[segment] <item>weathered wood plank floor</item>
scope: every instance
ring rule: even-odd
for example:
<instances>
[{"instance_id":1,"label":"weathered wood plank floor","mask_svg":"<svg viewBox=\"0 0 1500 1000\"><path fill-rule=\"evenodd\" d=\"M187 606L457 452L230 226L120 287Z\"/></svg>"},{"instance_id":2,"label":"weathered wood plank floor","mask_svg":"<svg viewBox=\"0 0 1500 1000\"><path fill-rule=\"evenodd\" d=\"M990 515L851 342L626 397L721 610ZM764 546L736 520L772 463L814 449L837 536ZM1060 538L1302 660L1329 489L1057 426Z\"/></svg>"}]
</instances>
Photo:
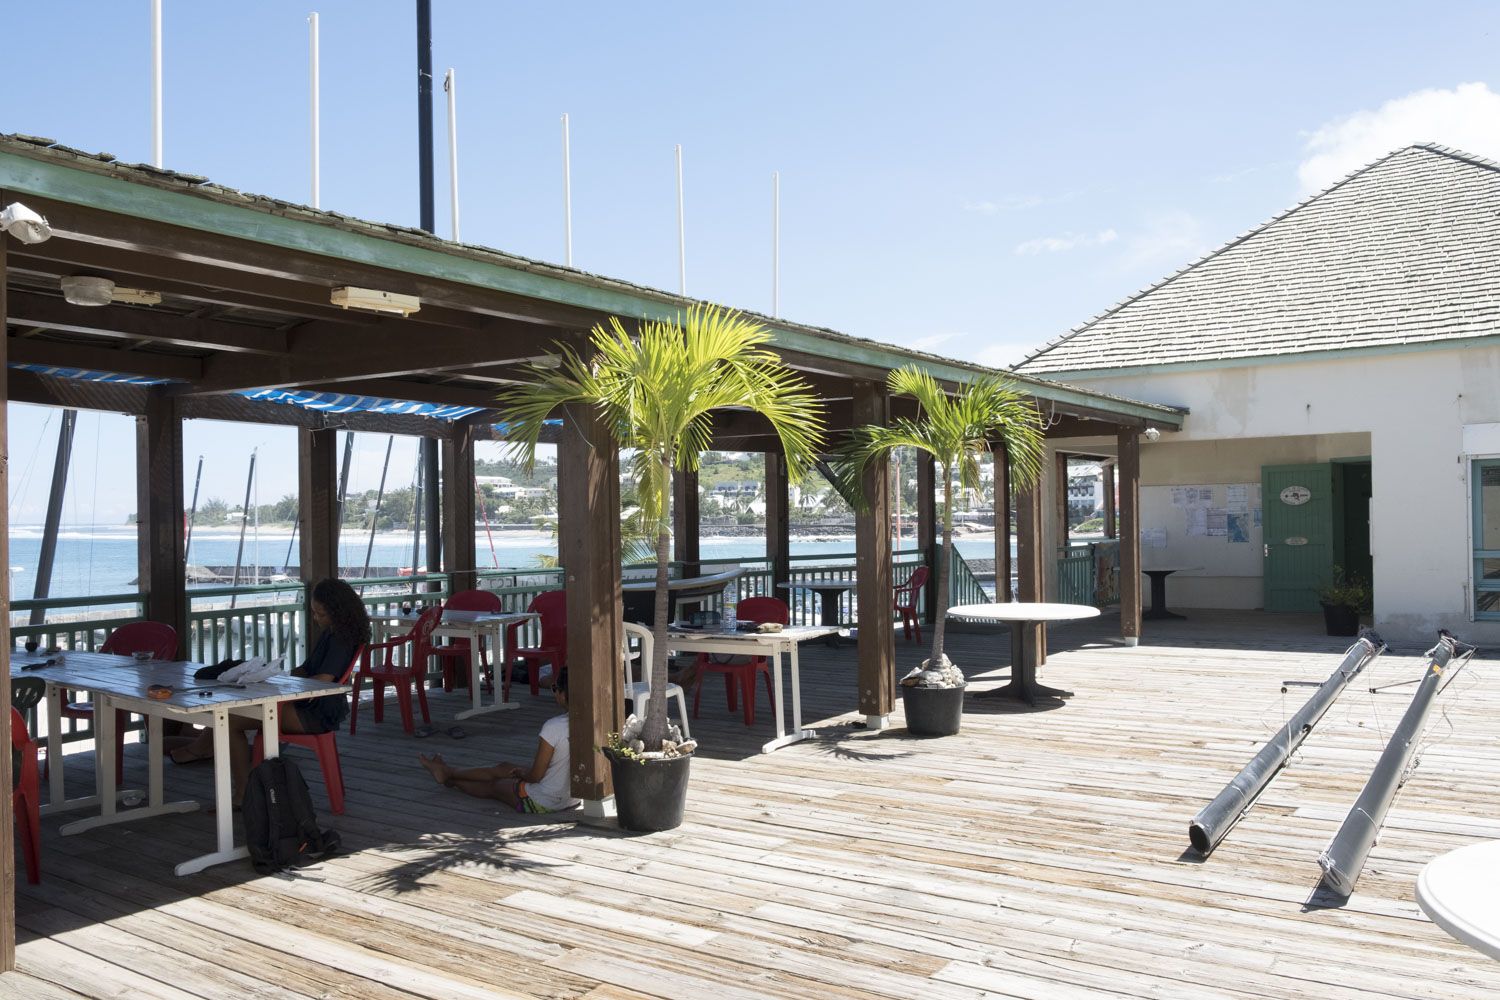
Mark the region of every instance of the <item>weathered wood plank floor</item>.
<instances>
[{"instance_id":1,"label":"weathered wood plank floor","mask_svg":"<svg viewBox=\"0 0 1500 1000\"><path fill-rule=\"evenodd\" d=\"M1500 997L1500 967L1447 937L1414 904L1414 880L1424 862L1449 849L1500 834L1500 688L1480 659L1443 698L1414 776L1401 793L1354 896L1342 906L1319 905L1316 860L1357 794L1412 690L1370 696L1362 683L1335 705L1297 760L1208 862L1187 857L1186 823L1302 700L1308 689L1280 693L1282 679L1323 680L1345 649L1308 617L1196 613L1194 620L1157 626L1136 650L1112 644L1114 619L1056 629L1043 679L1078 692L1066 706L1042 711L970 701L960 736L931 742L853 727L854 650L807 650L803 705L820 738L762 757L769 719L749 730L727 714L717 686L706 690L686 825L672 833L629 837L609 827L516 816L436 787L413 761L417 750L440 750L458 764L527 759L549 706L523 693L524 710L467 722L468 739L409 740L392 720L341 740L349 792L348 815L332 819L350 853L291 878L255 878L246 863L176 879L170 865L211 843L211 818L193 813L61 839L56 819L44 823L44 883L18 886L18 973L0 978L0 997L565 997L569 998L1086 997ZM950 650L981 690L1004 676L1005 632L954 635ZM1375 682L1416 677L1422 665L1415 647L1377 662ZM208 767L168 767L172 792L206 795ZM143 747L130 746L128 777L144 782ZM80 791L89 782L87 754L68 760ZM317 804L326 806L315 764L302 755ZM451 695L435 699L436 722L460 707ZM903 664L923 653L898 639Z\"/></svg>"}]
</instances>

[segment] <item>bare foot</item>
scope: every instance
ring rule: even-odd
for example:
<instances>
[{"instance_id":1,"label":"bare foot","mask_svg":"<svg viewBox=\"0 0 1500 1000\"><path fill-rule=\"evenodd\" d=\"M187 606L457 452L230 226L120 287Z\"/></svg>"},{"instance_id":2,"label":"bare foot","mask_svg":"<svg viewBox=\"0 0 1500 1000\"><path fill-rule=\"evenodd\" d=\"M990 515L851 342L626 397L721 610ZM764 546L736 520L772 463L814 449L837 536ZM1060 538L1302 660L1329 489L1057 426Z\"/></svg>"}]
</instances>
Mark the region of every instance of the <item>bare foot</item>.
<instances>
[{"instance_id":1,"label":"bare foot","mask_svg":"<svg viewBox=\"0 0 1500 1000\"><path fill-rule=\"evenodd\" d=\"M419 761L429 772L439 784L447 785L451 771L440 753L435 753L430 756L419 754Z\"/></svg>"}]
</instances>

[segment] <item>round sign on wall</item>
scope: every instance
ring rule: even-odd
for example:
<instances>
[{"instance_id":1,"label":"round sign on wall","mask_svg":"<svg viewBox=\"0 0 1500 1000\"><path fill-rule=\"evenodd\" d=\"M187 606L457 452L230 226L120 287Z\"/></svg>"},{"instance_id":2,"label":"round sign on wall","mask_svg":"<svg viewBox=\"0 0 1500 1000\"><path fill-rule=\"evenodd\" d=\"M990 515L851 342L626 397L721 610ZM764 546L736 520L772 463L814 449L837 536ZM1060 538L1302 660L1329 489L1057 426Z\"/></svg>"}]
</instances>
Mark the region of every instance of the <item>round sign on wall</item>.
<instances>
[{"instance_id":1,"label":"round sign on wall","mask_svg":"<svg viewBox=\"0 0 1500 1000\"><path fill-rule=\"evenodd\" d=\"M1311 492L1306 486L1292 485L1281 490L1279 496L1282 503L1291 506L1297 506L1305 504L1312 498Z\"/></svg>"}]
</instances>

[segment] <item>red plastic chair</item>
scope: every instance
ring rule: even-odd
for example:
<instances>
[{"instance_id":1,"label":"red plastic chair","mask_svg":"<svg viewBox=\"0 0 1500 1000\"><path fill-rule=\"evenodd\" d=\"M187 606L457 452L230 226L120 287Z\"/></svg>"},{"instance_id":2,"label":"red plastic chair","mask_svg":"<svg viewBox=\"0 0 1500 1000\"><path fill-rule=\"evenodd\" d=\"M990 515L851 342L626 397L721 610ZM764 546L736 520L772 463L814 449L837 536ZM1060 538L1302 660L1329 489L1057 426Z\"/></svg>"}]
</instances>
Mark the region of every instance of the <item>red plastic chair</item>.
<instances>
[{"instance_id":1,"label":"red plastic chair","mask_svg":"<svg viewBox=\"0 0 1500 1000\"><path fill-rule=\"evenodd\" d=\"M512 648L513 660L521 660L527 668L529 684L533 698L539 694L539 677L542 664L551 663L555 674L566 667L567 633L566 591L555 590L537 594L526 610L540 615L541 635L540 644L536 647L515 648L516 637L522 622L509 627L507 645ZM509 701L512 664L507 663L502 683L502 701Z\"/></svg>"},{"instance_id":2,"label":"red plastic chair","mask_svg":"<svg viewBox=\"0 0 1500 1000\"><path fill-rule=\"evenodd\" d=\"M757 674L764 676L772 711L776 709L776 694L772 681L769 659L763 656L755 656L723 663L714 661L709 654L700 653L697 659L699 677L694 698L694 718L698 716L703 684L701 678L708 673L722 673L725 677L728 711L736 711L737 691L744 703L743 712L746 726L752 726L755 720L755 682ZM786 626L791 622L788 604L775 597L755 597L739 601L736 610L737 620L757 623L776 622Z\"/></svg>"},{"instance_id":3,"label":"red plastic chair","mask_svg":"<svg viewBox=\"0 0 1500 1000\"><path fill-rule=\"evenodd\" d=\"M385 683L395 685L404 731L410 735L414 732L411 702L414 685L425 725L431 723L426 694L425 674L432 652L431 635L441 618L443 609L440 604L424 610L411 631L384 642L368 644L354 675L350 721L350 735L355 735L362 682L367 678L374 682L374 720L378 723L383 721ZM406 663L395 663L392 653L411 643L410 655ZM385 651L384 662L378 666L372 663L375 650Z\"/></svg>"},{"instance_id":4,"label":"red plastic chair","mask_svg":"<svg viewBox=\"0 0 1500 1000\"><path fill-rule=\"evenodd\" d=\"M894 587L894 610L901 615L904 637L909 641L913 639L913 633L917 642L922 642L921 624L917 609L917 605L920 594L930 575L929 568L924 565L916 568L905 583Z\"/></svg>"},{"instance_id":5,"label":"red plastic chair","mask_svg":"<svg viewBox=\"0 0 1500 1000\"><path fill-rule=\"evenodd\" d=\"M314 751L318 757L333 814L343 814L345 789L334 731L316 734L292 733L281 730L279 737L280 743L302 747ZM362 645L357 648L344 673L336 679L339 684L348 683L352 674L365 657L366 647ZM253 763L258 764L263 760L263 743L257 737L253 750ZM283 702L281 706L283 713L296 703Z\"/></svg>"},{"instance_id":6,"label":"red plastic chair","mask_svg":"<svg viewBox=\"0 0 1500 1000\"><path fill-rule=\"evenodd\" d=\"M433 647L433 653L439 658L443 673L443 691L451 692L461 677L466 687L470 675L469 666L471 652L470 639L463 637L449 639L446 644ZM492 613L499 613L504 610L499 596L489 590L465 590L455 594L446 602L445 608L449 611L468 611ZM480 638L480 655L484 673L488 678L490 669L484 640Z\"/></svg>"},{"instance_id":7,"label":"red plastic chair","mask_svg":"<svg viewBox=\"0 0 1500 1000\"><path fill-rule=\"evenodd\" d=\"M138 621L125 624L111 633L99 650L103 654L131 655L137 652L148 652L156 660L175 660L178 643L176 630L168 624L151 621ZM115 717L116 743L116 786L123 784L124 733L129 713L117 709ZM61 708L62 717L94 721L94 708L91 702L66 703L67 692L60 692L64 702Z\"/></svg>"},{"instance_id":8,"label":"red plastic chair","mask_svg":"<svg viewBox=\"0 0 1500 1000\"><path fill-rule=\"evenodd\" d=\"M40 781L37 762L38 746L30 737L24 717L17 709L11 708L11 744L13 752L13 763L20 765L14 776L16 782L12 794L12 805L18 828L29 884L40 883Z\"/></svg>"}]
</instances>

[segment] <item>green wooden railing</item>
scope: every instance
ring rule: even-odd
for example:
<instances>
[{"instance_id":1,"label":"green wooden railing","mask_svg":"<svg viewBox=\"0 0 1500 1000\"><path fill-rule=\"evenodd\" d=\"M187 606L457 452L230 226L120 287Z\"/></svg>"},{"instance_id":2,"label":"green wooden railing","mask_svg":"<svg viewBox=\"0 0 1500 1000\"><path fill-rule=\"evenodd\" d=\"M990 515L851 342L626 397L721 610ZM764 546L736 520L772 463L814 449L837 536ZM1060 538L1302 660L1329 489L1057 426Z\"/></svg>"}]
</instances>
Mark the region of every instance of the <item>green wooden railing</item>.
<instances>
[{"instance_id":1,"label":"green wooden railing","mask_svg":"<svg viewBox=\"0 0 1500 1000\"><path fill-rule=\"evenodd\" d=\"M985 590L962 555L954 548L949 565L949 606L989 603L993 599Z\"/></svg>"},{"instance_id":2,"label":"green wooden railing","mask_svg":"<svg viewBox=\"0 0 1500 1000\"><path fill-rule=\"evenodd\" d=\"M188 591L188 604L186 654L189 660L212 664L228 659L247 659L258 656L270 659L285 655L289 666L296 666L304 657L305 626L304 589L299 580L264 584L194 588Z\"/></svg>"},{"instance_id":3,"label":"green wooden railing","mask_svg":"<svg viewBox=\"0 0 1500 1000\"><path fill-rule=\"evenodd\" d=\"M1058 602L1093 605L1100 608L1119 601L1119 544L1117 539L1106 539L1101 541L1071 544L1060 552L1057 575Z\"/></svg>"}]
</instances>

